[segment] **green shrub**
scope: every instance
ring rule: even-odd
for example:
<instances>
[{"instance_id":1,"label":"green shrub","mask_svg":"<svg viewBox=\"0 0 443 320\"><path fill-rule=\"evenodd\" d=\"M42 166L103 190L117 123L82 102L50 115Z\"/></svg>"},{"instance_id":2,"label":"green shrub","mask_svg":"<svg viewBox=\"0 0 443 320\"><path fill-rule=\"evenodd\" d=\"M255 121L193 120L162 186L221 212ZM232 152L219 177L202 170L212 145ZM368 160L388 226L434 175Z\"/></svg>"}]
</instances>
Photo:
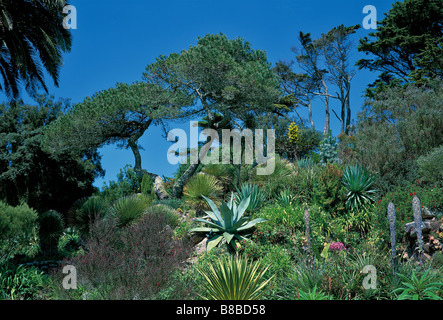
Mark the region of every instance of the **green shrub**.
<instances>
[{"instance_id":1,"label":"green shrub","mask_svg":"<svg viewBox=\"0 0 443 320\"><path fill-rule=\"evenodd\" d=\"M37 224L38 215L36 211L32 209L26 204L22 204L16 207L10 206L0 201L0 261L7 259L12 255L18 253L26 247L30 241Z\"/></svg>"},{"instance_id":2,"label":"green shrub","mask_svg":"<svg viewBox=\"0 0 443 320\"><path fill-rule=\"evenodd\" d=\"M63 233L59 240L58 247L59 252L64 256L72 256L76 254L76 253L80 253L82 248L82 240L80 235L79 232L71 228L67 228Z\"/></svg>"},{"instance_id":3,"label":"green shrub","mask_svg":"<svg viewBox=\"0 0 443 320\"><path fill-rule=\"evenodd\" d=\"M51 256L57 254L58 248L58 243L61 236L62 236L65 225L61 214L53 210L51 210L44 213L40 216L38 220L39 224L39 230L40 248L44 256Z\"/></svg>"},{"instance_id":4,"label":"green shrub","mask_svg":"<svg viewBox=\"0 0 443 320\"><path fill-rule=\"evenodd\" d=\"M202 172L213 176L217 178L220 182L223 188L223 192L225 193L232 188L234 181L235 175L234 173L234 169L232 165L220 164L208 164L203 167Z\"/></svg>"},{"instance_id":5,"label":"green shrub","mask_svg":"<svg viewBox=\"0 0 443 320\"><path fill-rule=\"evenodd\" d=\"M419 198L422 206L427 208L433 212L437 212L443 210L443 187L437 184L433 185L425 184L420 181L416 181L416 183L409 183L404 187L398 187L393 191L386 194L376 202L375 211L375 215L378 220L379 224L384 224L383 229L388 230L386 218L385 220L388 203L392 201L396 208L397 222L396 228L398 233L396 234L400 237L405 223L413 221L412 200L415 195Z\"/></svg>"},{"instance_id":6,"label":"green shrub","mask_svg":"<svg viewBox=\"0 0 443 320\"><path fill-rule=\"evenodd\" d=\"M190 178L186 183L183 190L184 198L189 205L197 211L197 215L201 215L204 210L208 210L209 207L204 197L211 199L213 201L218 201L221 195L222 189L221 183L214 176L207 174L202 174L200 173Z\"/></svg>"},{"instance_id":7,"label":"green shrub","mask_svg":"<svg viewBox=\"0 0 443 320\"><path fill-rule=\"evenodd\" d=\"M23 299L28 300L37 298L40 291L44 288L45 278L44 274L34 267L17 266L11 263L0 264L0 300L6 299L11 300L16 300Z\"/></svg>"},{"instance_id":8,"label":"green shrub","mask_svg":"<svg viewBox=\"0 0 443 320\"><path fill-rule=\"evenodd\" d=\"M420 157L416 160L420 175L421 175L423 180L431 183L435 183L443 180L443 165L442 167L443 159L443 145L435 148L428 154Z\"/></svg>"},{"instance_id":9,"label":"green shrub","mask_svg":"<svg viewBox=\"0 0 443 320\"><path fill-rule=\"evenodd\" d=\"M263 192L267 194L267 199L272 199L277 197L280 191L288 188L288 185L292 184L296 177L295 167L292 163L285 159L283 159L276 155L275 160L275 166L273 174L268 175L256 175L256 168L254 169L252 177L252 182L258 184ZM260 168L263 165L259 165Z\"/></svg>"},{"instance_id":10,"label":"green shrub","mask_svg":"<svg viewBox=\"0 0 443 320\"><path fill-rule=\"evenodd\" d=\"M119 227L123 227L128 225L142 216L142 215L152 202L152 198L143 194L135 194L130 196L126 196L117 200L112 206L111 210L111 214L116 218L117 218Z\"/></svg>"},{"instance_id":11,"label":"green shrub","mask_svg":"<svg viewBox=\"0 0 443 320\"><path fill-rule=\"evenodd\" d=\"M159 205L154 205L149 207L145 210L144 214L152 214L161 215L165 217L167 225L174 229L175 228L180 224L180 216L178 212L171 207L167 205L161 204L157 204Z\"/></svg>"},{"instance_id":12,"label":"green shrub","mask_svg":"<svg viewBox=\"0 0 443 320\"><path fill-rule=\"evenodd\" d=\"M141 187L142 179L138 177L132 166L128 164L122 168L117 176L117 181L109 181L109 185L105 184L102 189L101 196L111 203L123 197L132 195L133 194L141 192Z\"/></svg>"},{"instance_id":13,"label":"green shrub","mask_svg":"<svg viewBox=\"0 0 443 320\"><path fill-rule=\"evenodd\" d=\"M94 197L84 198L77 200L71 207L68 211L67 216L68 224L73 227L77 228L80 232L82 236L87 236L89 233L90 225L98 218L102 218L108 215L110 208L108 201L101 197L95 196Z\"/></svg>"},{"instance_id":14,"label":"green shrub","mask_svg":"<svg viewBox=\"0 0 443 320\"><path fill-rule=\"evenodd\" d=\"M150 176L150 175L146 173L143 177L140 186L140 191L142 194L149 195L149 196L154 195L154 185L153 181Z\"/></svg>"},{"instance_id":15,"label":"green shrub","mask_svg":"<svg viewBox=\"0 0 443 320\"><path fill-rule=\"evenodd\" d=\"M343 171L338 165L329 163L322 167L321 167L315 180L312 193L312 199L311 201L323 207L325 211L334 216L343 213L345 206L344 188L341 183L341 180L343 176Z\"/></svg>"}]
</instances>

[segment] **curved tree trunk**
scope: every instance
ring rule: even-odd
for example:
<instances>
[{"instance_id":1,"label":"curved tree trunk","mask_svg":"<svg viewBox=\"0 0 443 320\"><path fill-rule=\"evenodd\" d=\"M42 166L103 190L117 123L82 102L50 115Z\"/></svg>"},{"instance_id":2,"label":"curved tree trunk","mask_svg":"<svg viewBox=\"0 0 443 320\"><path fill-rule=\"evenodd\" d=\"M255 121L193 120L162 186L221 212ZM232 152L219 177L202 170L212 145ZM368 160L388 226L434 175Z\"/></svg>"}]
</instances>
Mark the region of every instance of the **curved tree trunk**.
<instances>
[{"instance_id":1,"label":"curved tree trunk","mask_svg":"<svg viewBox=\"0 0 443 320\"><path fill-rule=\"evenodd\" d=\"M152 122L151 118L144 127L128 139L128 145L131 149L134 155L135 162L134 167L134 171L141 180L145 174L149 174L151 178L154 182L154 190L158 198L162 200L170 197L164 186L164 182L161 176L153 173L148 172L142 169L141 160L141 156L137 142L148 128Z\"/></svg>"}]
</instances>

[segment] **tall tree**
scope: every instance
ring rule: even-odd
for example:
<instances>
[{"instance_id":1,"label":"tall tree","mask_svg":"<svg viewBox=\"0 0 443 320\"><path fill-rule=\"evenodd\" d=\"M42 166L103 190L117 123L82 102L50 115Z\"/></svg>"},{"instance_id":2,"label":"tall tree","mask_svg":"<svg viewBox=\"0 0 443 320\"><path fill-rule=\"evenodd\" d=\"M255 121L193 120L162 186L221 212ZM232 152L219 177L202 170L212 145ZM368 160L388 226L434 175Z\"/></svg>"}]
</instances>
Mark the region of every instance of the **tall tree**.
<instances>
[{"instance_id":1,"label":"tall tree","mask_svg":"<svg viewBox=\"0 0 443 320\"><path fill-rule=\"evenodd\" d=\"M48 73L58 87L59 71L63 63L62 53L70 51L72 41L70 32L63 27L63 8L67 2L63 0L0 0L0 73L3 79L0 89L11 99L17 99L20 94L20 84L23 84L26 90L31 96L35 94L42 88L47 92L47 87L43 76L44 70Z\"/></svg>"},{"instance_id":2,"label":"tall tree","mask_svg":"<svg viewBox=\"0 0 443 320\"><path fill-rule=\"evenodd\" d=\"M144 82L136 82L132 84L119 83L115 87L98 92L91 97L86 98L83 102L77 104L64 115L48 126L45 132L45 146L52 152L81 152L89 150L94 150L107 144L115 143L122 148L130 148L134 155L135 162L134 170L141 179L145 172L142 167L142 162L138 142L139 138L153 125L163 125L165 120L178 118L184 114L182 108L191 102L185 93L176 89L172 90ZM163 199L166 195L162 187L161 178L154 173L149 173L154 181L158 180L156 191L159 197Z\"/></svg>"},{"instance_id":3,"label":"tall tree","mask_svg":"<svg viewBox=\"0 0 443 320\"><path fill-rule=\"evenodd\" d=\"M351 52L353 48L353 44L349 36L353 34L360 28L360 25L356 25L348 27L341 25L332 29L318 40L323 43L323 55L328 72L326 76L327 80L339 89L331 97L340 101L341 107L340 117L338 117L341 124L341 133L348 134L351 120L351 109L350 102L351 82L356 73L349 65Z\"/></svg>"},{"instance_id":4,"label":"tall tree","mask_svg":"<svg viewBox=\"0 0 443 320\"><path fill-rule=\"evenodd\" d=\"M397 84L414 83L423 84L425 80L443 76L443 0L405 0L395 2L383 20L379 23L376 31L361 39L358 50L373 57L357 61L357 67L380 72L379 78L374 83L370 85L368 93L370 95L382 90L387 86Z\"/></svg>"},{"instance_id":5,"label":"tall tree","mask_svg":"<svg viewBox=\"0 0 443 320\"><path fill-rule=\"evenodd\" d=\"M91 195L94 190L92 184L95 178L103 174L100 164L100 157L95 151L79 152L68 152L53 153L45 151L42 144L45 127L52 123L63 114L63 110L67 107L67 103L63 101L55 101L50 97L41 96L37 97L38 105L28 105L21 102L14 102L0 105L0 199L12 205L18 205L22 200L40 212L50 209L64 211L78 198Z\"/></svg>"},{"instance_id":6,"label":"tall tree","mask_svg":"<svg viewBox=\"0 0 443 320\"><path fill-rule=\"evenodd\" d=\"M196 45L177 53L159 57L156 62L148 66L145 75L147 81L169 88L178 88L185 91L194 98L193 110L195 114L206 118L208 127L216 130L223 129L232 122L244 121L254 114L273 109L273 105L280 95L277 78L271 69L264 51L252 49L251 44L240 38L230 40L223 34L212 35L208 34L204 38L199 37ZM173 189L173 196L180 196L186 180L193 175L202 159L198 156L198 163L191 164L185 172L175 183ZM203 152L203 157L207 153ZM216 117L217 113L220 117Z\"/></svg>"}]
</instances>

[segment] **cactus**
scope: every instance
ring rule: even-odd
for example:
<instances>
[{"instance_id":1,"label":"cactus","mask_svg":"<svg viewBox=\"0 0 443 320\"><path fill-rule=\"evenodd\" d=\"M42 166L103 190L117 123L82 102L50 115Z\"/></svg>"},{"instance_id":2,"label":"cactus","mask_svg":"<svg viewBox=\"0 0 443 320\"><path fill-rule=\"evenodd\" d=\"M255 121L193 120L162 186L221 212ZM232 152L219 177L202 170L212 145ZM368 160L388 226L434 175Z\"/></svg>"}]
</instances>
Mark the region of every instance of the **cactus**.
<instances>
[{"instance_id":1,"label":"cactus","mask_svg":"<svg viewBox=\"0 0 443 320\"><path fill-rule=\"evenodd\" d=\"M415 195L412 201L413 211L413 212L417 237L418 244L419 248L419 261L422 262L423 243L422 232L422 221L421 206L419 198Z\"/></svg>"},{"instance_id":2,"label":"cactus","mask_svg":"<svg viewBox=\"0 0 443 320\"><path fill-rule=\"evenodd\" d=\"M394 205L391 201L388 205L387 210L388 219L390 228L391 248L392 259L393 263L393 272L395 276L396 256L396 220L395 207Z\"/></svg>"}]
</instances>

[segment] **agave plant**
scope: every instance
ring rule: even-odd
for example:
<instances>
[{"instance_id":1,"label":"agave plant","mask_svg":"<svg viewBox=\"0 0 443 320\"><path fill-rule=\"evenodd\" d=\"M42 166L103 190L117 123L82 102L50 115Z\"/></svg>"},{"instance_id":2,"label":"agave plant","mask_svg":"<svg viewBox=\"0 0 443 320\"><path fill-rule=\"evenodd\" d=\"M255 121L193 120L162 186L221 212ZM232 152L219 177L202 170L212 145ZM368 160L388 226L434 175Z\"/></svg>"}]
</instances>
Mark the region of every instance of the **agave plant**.
<instances>
[{"instance_id":1,"label":"agave plant","mask_svg":"<svg viewBox=\"0 0 443 320\"><path fill-rule=\"evenodd\" d=\"M232 245L236 249L236 241L241 240L247 240L247 237L251 230L257 223L261 223L268 220L261 218L250 220L251 217L243 216L249 204L250 197L243 199L238 206L235 202L233 194L231 194L231 198L228 203L222 202L219 210L213 201L207 197L203 196L212 210L206 212L210 220L198 218L194 221L201 222L207 225L206 227L196 227L189 232L202 232L210 234L207 244L207 250L209 251L216 246L220 244L224 240L228 245Z\"/></svg>"},{"instance_id":2,"label":"agave plant","mask_svg":"<svg viewBox=\"0 0 443 320\"><path fill-rule=\"evenodd\" d=\"M207 174L197 174L188 180L183 190L184 197L187 203L196 210L197 216L198 216L205 210L209 209L208 205L205 198L209 198L215 201L217 199L220 197L222 191L222 187L220 182L214 176Z\"/></svg>"},{"instance_id":3,"label":"agave plant","mask_svg":"<svg viewBox=\"0 0 443 320\"><path fill-rule=\"evenodd\" d=\"M370 174L367 170L362 167L358 166L347 166L343 175L342 183L348 191L346 196L347 198L346 202L346 206L350 209L358 209L363 205L370 202L374 201L373 196L377 190L371 188L375 180L374 176Z\"/></svg>"},{"instance_id":4,"label":"agave plant","mask_svg":"<svg viewBox=\"0 0 443 320\"><path fill-rule=\"evenodd\" d=\"M268 268L263 266L261 261L250 262L246 259L242 259L237 256L233 258L224 256L218 259L217 263L212 264L205 268L197 268L197 270L205 279L204 288L208 296L200 296L204 299L223 300L254 300L261 299L264 287L268 284L272 277L265 280L263 278Z\"/></svg>"},{"instance_id":5,"label":"agave plant","mask_svg":"<svg viewBox=\"0 0 443 320\"><path fill-rule=\"evenodd\" d=\"M250 213L259 209L263 204L266 200L266 195L260 190L258 185L248 183L244 183L241 187L236 189L237 192L234 196L237 204L241 202L244 198L250 197L250 201L248 206L246 212Z\"/></svg>"}]
</instances>

